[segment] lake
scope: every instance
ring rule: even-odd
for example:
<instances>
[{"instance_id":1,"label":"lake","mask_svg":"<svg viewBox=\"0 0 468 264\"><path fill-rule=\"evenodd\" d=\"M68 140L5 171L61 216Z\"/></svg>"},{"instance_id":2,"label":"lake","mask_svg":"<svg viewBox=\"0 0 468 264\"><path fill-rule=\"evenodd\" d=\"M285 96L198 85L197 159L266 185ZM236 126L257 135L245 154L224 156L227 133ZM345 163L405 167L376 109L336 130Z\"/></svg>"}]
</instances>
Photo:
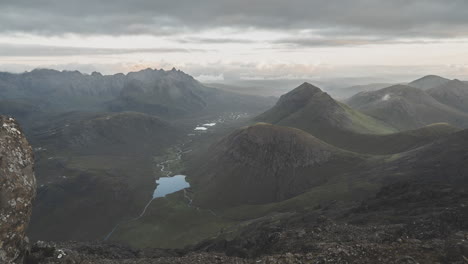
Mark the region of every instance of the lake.
<instances>
[{"instance_id":1,"label":"lake","mask_svg":"<svg viewBox=\"0 0 468 264\"><path fill-rule=\"evenodd\" d=\"M163 197L167 195L178 191L190 187L190 184L185 180L186 176L184 175L174 175L176 176L168 177L162 177L157 180L156 179L157 186L153 194L153 199L156 198Z\"/></svg>"}]
</instances>

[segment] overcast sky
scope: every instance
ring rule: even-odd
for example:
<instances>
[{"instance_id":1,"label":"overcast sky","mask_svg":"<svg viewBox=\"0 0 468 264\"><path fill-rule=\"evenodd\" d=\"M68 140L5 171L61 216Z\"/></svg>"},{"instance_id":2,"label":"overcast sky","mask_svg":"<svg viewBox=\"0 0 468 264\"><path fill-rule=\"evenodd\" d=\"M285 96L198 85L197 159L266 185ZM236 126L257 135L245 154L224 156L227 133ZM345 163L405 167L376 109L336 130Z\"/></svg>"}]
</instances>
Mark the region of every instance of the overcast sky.
<instances>
[{"instance_id":1,"label":"overcast sky","mask_svg":"<svg viewBox=\"0 0 468 264\"><path fill-rule=\"evenodd\" d=\"M291 0L175 0L171 1L147 0L79 0L0 0L0 70L20 72L38 67L77 70L88 72L96 70L107 74L137 70L144 68L178 68L202 80L213 81L265 78L269 79L374 77L378 79L401 81L425 74L438 74L453 78L468 79L468 1L464 0Z\"/></svg>"}]
</instances>

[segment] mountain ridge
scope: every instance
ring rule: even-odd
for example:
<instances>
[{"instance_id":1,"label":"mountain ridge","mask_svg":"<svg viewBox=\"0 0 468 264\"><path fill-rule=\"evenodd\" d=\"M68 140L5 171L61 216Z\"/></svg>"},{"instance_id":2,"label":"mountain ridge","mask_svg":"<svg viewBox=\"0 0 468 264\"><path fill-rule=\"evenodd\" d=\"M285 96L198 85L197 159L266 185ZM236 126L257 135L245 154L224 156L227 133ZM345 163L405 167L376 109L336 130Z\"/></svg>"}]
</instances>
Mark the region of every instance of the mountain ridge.
<instances>
[{"instance_id":1,"label":"mountain ridge","mask_svg":"<svg viewBox=\"0 0 468 264\"><path fill-rule=\"evenodd\" d=\"M424 90L428 90L436 87L442 85L451 80L435 75L427 75L423 77L413 81L408 84L408 86L409 86Z\"/></svg>"},{"instance_id":2,"label":"mountain ridge","mask_svg":"<svg viewBox=\"0 0 468 264\"><path fill-rule=\"evenodd\" d=\"M350 98L347 102L350 106L367 114L392 125L400 130L414 129L434 123L448 122L455 126L464 127L468 127L468 115L447 105L441 103L424 91L420 89L409 86L401 85L397 85L371 92L362 92Z\"/></svg>"},{"instance_id":3,"label":"mountain ridge","mask_svg":"<svg viewBox=\"0 0 468 264\"><path fill-rule=\"evenodd\" d=\"M462 111L468 112L468 84L457 79L455 79L441 85L428 90L428 93L437 100L442 103L450 106Z\"/></svg>"}]
</instances>

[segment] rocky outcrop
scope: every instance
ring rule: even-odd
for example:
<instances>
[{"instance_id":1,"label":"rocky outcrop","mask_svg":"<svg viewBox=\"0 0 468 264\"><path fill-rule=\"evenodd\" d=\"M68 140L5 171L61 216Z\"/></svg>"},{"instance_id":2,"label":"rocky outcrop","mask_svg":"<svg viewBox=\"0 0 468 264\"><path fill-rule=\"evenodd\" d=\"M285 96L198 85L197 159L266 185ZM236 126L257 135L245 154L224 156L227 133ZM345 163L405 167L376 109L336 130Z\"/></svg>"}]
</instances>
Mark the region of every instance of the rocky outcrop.
<instances>
[{"instance_id":1,"label":"rocky outcrop","mask_svg":"<svg viewBox=\"0 0 468 264\"><path fill-rule=\"evenodd\" d=\"M33 168L33 152L22 131L14 119L0 116L0 263L20 263L24 255L28 242L25 234L31 214L32 208L32 201L35 196L36 183Z\"/></svg>"}]
</instances>

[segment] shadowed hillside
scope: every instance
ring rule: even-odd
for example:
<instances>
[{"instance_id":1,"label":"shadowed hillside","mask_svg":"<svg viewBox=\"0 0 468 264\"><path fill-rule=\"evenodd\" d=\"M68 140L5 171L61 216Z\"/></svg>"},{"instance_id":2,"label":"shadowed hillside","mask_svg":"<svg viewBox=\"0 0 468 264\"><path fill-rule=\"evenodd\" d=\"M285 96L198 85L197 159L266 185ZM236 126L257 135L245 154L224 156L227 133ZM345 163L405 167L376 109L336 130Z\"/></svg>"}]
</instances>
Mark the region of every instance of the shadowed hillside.
<instances>
[{"instance_id":1,"label":"shadowed hillside","mask_svg":"<svg viewBox=\"0 0 468 264\"><path fill-rule=\"evenodd\" d=\"M179 137L182 135L182 132L167 122L155 116L134 112L123 112L119 113L89 113L85 114L81 113L70 113L62 115L53 119L56 122L37 130L33 137L34 141L36 145L54 149L58 152L65 150L71 153L93 155L120 155L124 154L143 155L152 153L156 153L167 147Z\"/></svg>"},{"instance_id":2,"label":"shadowed hillside","mask_svg":"<svg viewBox=\"0 0 468 264\"><path fill-rule=\"evenodd\" d=\"M295 196L314 186L324 184L328 179L358 164L362 160L358 155L338 149L319 140L306 132L296 129L266 124L258 124L235 131L213 146L203 158L206 162L201 162L193 177L194 185L199 191L196 197L196 202L204 205L229 204L250 204L276 202ZM242 189L242 196L238 194Z\"/></svg>"}]
</instances>

